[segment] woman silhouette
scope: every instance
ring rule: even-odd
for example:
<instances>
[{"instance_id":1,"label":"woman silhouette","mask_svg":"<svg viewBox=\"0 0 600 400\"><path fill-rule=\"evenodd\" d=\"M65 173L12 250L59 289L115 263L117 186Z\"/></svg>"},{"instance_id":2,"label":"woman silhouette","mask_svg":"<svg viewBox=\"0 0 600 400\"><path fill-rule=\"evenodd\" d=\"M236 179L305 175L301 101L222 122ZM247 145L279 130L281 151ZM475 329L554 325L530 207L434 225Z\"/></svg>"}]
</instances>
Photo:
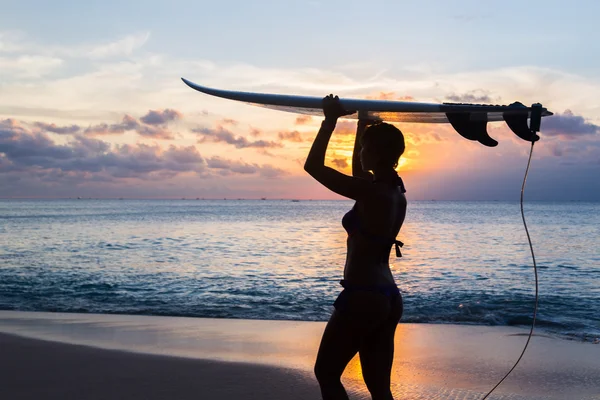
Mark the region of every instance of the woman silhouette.
<instances>
[{"instance_id":1,"label":"woman silhouette","mask_svg":"<svg viewBox=\"0 0 600 400\"><path fill-rule=\"evenodd\" d=\"M355 200L354 207L342 218L342 224L348 233L347 244L347 254L342 283L343 289L334 303L335 308L324 331L317 357L314 371L320 386L323 400L348 398L340 378L349 361L359 352L364 380L373 400L388 400L393 398L390 388L390 380L394 347L394 334L403 310L402 298L389 267L389 256L392 245L396 247L396 256L400 257L401 242L395 239L405 219L407 203L404 186L395 170L398 160L405 148L403 134L393 125L360 119L358 124L352 160L352 178L324 165L326 150L338 118L353 113L343 109L337 96L329 95L323 99L324 120L311 148L304 167L309 174L326 187L336 193Z\"/></svg>"}]
</instances>

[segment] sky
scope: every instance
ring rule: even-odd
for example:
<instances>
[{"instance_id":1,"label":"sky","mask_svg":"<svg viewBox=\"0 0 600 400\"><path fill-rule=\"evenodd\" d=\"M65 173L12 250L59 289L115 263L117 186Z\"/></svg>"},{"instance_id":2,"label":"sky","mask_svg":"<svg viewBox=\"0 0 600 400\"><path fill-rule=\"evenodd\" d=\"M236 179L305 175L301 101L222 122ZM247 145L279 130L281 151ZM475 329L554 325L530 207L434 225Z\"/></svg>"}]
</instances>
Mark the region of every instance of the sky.
<instances>
[{"instance_id":1,"label":"sky","mask_svg":"<svg viewBox=\"0 0 600 400\"><path fill-rule=\"evenodd\" d=\"M343 97L440 102L444 101L507 104L518 101L528 105L539 102L556 114L542 120L541 140L535 144L525 199L553 201L600 201L600 32L597 28L600 3L593 1L505 1L500 8L497 3L476 1L228 1L56 1L0 0L0 198L242 198L341 199L309 177L302 166L322 118L305 117L207 96L185 86L179 78L222 89L317 96L333 93ZM406 137L407 148L397 169L407 185L407 198L415 200L518 200L531 145L511 133L503 122L488 123L488 133L500 143L493 149L462 138L448 124L397 124ZM349 175L356 121L342 120L333 134L325 163Z\"/></svg>"}]
</instances>

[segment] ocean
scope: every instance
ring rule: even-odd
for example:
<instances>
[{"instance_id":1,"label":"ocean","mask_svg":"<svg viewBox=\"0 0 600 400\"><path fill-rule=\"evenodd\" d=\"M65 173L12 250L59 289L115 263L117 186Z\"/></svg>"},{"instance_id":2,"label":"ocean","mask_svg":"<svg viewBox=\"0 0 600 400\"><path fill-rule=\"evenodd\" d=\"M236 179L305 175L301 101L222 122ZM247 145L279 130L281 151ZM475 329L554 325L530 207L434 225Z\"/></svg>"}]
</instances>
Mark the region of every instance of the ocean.
<instances>
[{"instance_id":1,"label":"ocean","mask_svg":"<svg viewBox=\"0 0 600 400\"><path fill-rule=\"evenodd\" d=\"M340 286L345 258L346 234L339 221L353 203L348 201L231 200L0 200L0 309L9 310L158 315L225 318L327 321ZM518 202L410 201L406 221L397 239L404 241L403 258L389 257L393 273L404 298L405 310L402 322L419 323L528 326L532 320L534 300L534 270ZM536 332L581 341L600 342L600 203L566 202L525 202L525 212L538 266L540 298Z\"/></svg>"}]
</instances>

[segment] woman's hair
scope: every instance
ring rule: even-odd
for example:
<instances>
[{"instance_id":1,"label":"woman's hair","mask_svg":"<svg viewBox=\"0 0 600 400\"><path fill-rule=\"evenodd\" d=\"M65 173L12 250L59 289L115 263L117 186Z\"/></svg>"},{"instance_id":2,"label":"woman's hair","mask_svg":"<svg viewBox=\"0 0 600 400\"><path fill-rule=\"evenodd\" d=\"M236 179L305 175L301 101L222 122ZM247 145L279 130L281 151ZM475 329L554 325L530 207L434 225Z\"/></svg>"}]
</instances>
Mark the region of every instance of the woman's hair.
<instances>
[{"instance_id":1,"label":"woman's hair","mask_svg":"<svg viewBox=\"0 0 600 400\"><path fill-rule=\"evenodd\" d=\"M403 154L405 147L404 137L401 131L396 127L394 125L382 122L378 122L368 127L365 131L361 139L361 145L368 143L375 153L379 156L380 162L386 166L390 165L395 168L397 165L399 157Z\"/></svg>"}]
</instances>

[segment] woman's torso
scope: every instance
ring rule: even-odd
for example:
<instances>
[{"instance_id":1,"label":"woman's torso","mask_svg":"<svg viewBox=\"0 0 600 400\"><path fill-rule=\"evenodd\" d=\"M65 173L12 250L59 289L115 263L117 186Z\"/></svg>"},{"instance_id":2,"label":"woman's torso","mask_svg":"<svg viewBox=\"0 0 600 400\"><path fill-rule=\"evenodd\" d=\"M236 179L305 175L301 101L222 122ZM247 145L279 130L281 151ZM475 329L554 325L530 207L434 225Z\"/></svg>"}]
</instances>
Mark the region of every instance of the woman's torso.
<instances>
[{"instance_id":1,"label":"woman's torso","mask_svg":"<svg viewBox=\"0 0 600 400\"><path fill-rule=\"evenodd\" d=\"M400 181L399 185L381 182L373 184L373 195L366 199L357 202L351 211L344 216L343 223L348 232L347 247L347 256L344 271L344 280L352 284L361 285L394 285L394 280L390 270L389 261L390 250L405 218L407 202L404 192L404 188Z\"/></svg>"}]
</instances>

